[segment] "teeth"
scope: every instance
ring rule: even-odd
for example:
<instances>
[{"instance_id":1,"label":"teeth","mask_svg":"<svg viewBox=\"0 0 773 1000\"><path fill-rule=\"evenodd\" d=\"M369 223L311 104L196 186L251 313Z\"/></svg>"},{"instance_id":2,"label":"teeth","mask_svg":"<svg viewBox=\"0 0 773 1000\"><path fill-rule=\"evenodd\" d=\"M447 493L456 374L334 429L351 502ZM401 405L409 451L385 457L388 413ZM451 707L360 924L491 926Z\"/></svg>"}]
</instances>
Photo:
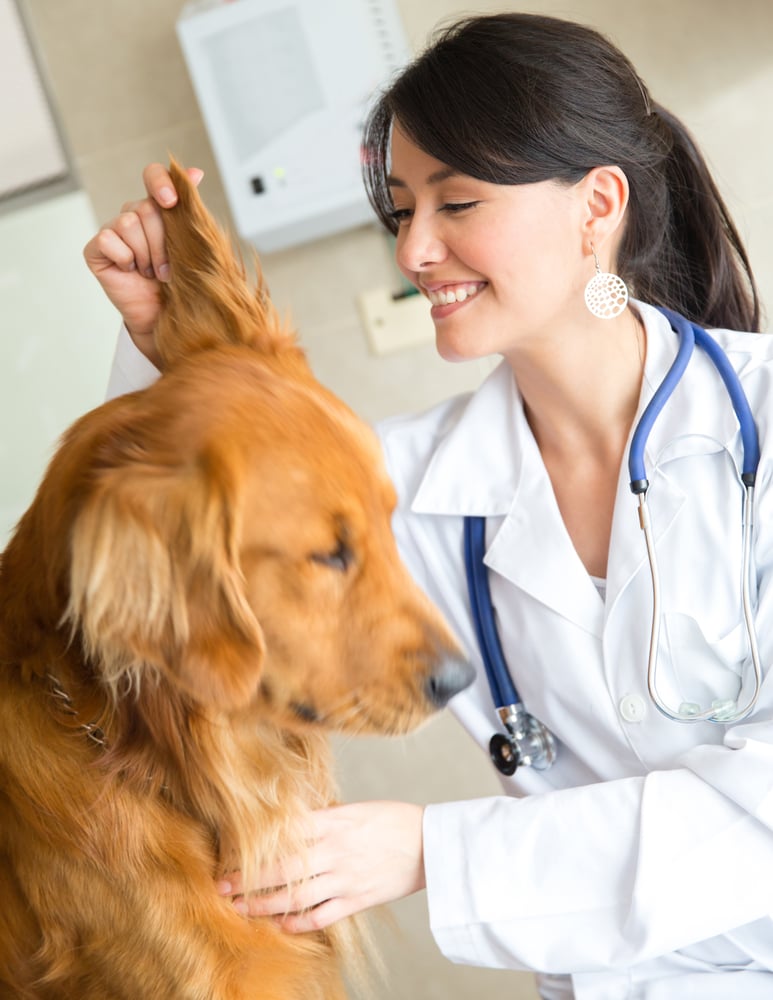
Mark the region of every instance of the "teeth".
<instances>
[{"instance_id":1,"label":"teeth","mask_svg":"<svg viewBox=\"0 0 773 1000\"><path fill-rule=\"evenodd\" d=\"M463 302L468 298L474 296L483 286L483 284L470 283L435 291L427 292L427 296L432 304L436 306L441 305L445 305L457 302Z\"/></svg>"}]
</instances>

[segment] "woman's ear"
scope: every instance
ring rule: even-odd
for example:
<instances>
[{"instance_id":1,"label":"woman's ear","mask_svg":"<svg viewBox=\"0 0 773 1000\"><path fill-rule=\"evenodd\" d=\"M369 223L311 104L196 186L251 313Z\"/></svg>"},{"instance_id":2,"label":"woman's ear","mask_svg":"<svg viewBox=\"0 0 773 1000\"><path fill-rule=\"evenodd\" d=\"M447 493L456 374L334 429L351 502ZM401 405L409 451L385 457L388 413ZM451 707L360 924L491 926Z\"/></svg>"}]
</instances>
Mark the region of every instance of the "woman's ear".
<instances>
[{"instance_id":1,"label":"woman's ear","mask_svg":"<svg viewBox=\"0 0 773 1000\"><path fill-rule=\"evenodd\" d=\"M601 247L616 247L622 236L629 198L629 184L624 171L616 165L595 167L586 174L582 181L585 208L584 235L587 241L587 252L591 253L591 243L598 253Z\"/></svg>"}]
</instances>

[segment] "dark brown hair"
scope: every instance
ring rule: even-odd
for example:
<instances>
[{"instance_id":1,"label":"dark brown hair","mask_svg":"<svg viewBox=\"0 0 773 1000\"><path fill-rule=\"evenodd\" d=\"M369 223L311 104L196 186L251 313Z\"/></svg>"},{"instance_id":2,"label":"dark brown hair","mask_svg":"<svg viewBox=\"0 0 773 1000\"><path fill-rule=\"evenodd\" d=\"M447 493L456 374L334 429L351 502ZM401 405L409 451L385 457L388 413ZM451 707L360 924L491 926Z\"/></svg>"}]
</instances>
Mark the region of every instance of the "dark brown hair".
<instances>
[{"instance_id":1,"label":"dark brown hair","mask_svg":"<svg viewBox=\"0 0 773 1000\"><path fill-rule=\"evenodd\" d=\"M391 129L394 121L426 153L465 174L492 183L522 184L552 179L574 184L595 166L616 164L625 172L631 188L627 218L616 266L634 296L653 304L668 306L704 326L759 330L760 317L758 295L746 251L700 151L681 121L650 99L647 88L628 59L598 31L569 21L519 12L466 18L440 31L425 52L409 65L380 97L367 119L364 136L364 178L370 199L379 218L392 233L396 231L387 179Z\"/></svg>"}]
</instances>

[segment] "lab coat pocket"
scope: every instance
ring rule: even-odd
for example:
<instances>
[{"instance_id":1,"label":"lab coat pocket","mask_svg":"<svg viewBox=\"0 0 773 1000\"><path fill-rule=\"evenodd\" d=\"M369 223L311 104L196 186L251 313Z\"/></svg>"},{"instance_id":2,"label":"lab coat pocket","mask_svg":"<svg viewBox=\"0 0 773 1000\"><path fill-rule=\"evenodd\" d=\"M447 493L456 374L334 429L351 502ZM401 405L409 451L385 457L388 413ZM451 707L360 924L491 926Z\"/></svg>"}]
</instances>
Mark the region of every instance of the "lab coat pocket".
<instances>
[{"instance_id":1,"label":"lab coat pocket","mask_svg":"<svg viewBox=\"0 0 773 1000\"><path fill-rule=\"evenodd\" d=\"M707 709L715 700L734 699L738 697L740 681L749 652L746 630L742 621L724 635L718 636L707 635L705 628L692 616L679 613L668 613L663 616L661 640L664 663L659 672L661 681L676 707L682 702L694 702Z\"/></svg>"}]
</instances>

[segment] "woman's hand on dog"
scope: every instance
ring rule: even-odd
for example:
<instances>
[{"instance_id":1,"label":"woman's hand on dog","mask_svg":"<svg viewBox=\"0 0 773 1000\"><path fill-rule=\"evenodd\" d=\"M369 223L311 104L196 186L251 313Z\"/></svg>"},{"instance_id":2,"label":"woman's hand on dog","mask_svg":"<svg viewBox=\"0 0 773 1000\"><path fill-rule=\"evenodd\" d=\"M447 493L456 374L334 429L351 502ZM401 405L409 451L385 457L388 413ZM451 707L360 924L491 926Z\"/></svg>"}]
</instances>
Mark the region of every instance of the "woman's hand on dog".
<instances>
[{"instance_id":1,"label":"woman's hand on dog","mask_svg":"<svg viewBox=\"0 0 773 1000\"><path fill-rule=\"evenodd\" d=\"M290 859L279 871L263 870L260 885L245 891L238 873L226 877L218 886L220 894L233 897L235 907L246 916L272 916L288 932L297 933L320 929L357 912L407 896L425 887L422 826L423 807L400 802L366 802L339 806L314 812L312 818L311 846L304 858Z\"/></svg>"},{"instance_id":2,"label":"woman's hand on dog","mask_svg":"<svg viewBox=\"0 0 773 1000\"><path fill-rule=\"evenodd\" d=\"M165 244L163 211L177 203L177 196L168 171L162 164L154 163L144 168L143 179L148 196L144 199L125 203L116 217L102 227L84 248L84 257L88 266L120 313L135 344L153 363L159 364L153 334L160 310L159 282L168 281L169 269ZM200 182L203 172L195 167L187 172L196 185Z\"/></svg>"}]
</instances>

